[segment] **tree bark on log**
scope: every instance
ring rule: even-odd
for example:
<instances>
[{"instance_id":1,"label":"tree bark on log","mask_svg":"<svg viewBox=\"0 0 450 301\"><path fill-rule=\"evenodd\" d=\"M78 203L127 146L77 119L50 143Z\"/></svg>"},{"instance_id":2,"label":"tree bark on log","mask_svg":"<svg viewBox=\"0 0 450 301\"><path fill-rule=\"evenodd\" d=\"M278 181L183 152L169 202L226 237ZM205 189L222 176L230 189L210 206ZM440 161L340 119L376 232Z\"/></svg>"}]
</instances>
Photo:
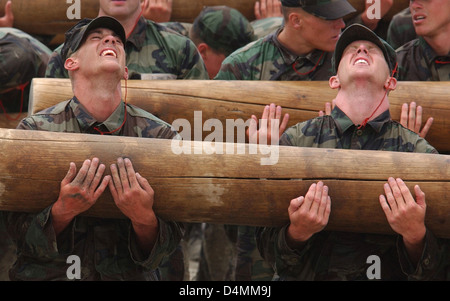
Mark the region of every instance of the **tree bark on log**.
<instances>
[{"instance_id":1,"label":"tree bark on log","mask_svg":"<svg viewBox=\"0 0 450 301\"><path fill-rule=\"evenodd\" d=\"M192 126L191 138L194 140L194 125L203 128L203 122L209 119L218 119L225 125L227 119L247 121L253 114L260 118L264 107L272 102L283 107L283 111L290 114L289 126L318 116L318 110L324 110L325 102L330 102L335 98L337 91L330 88L327 81L241 81L179 80L157 81L128 80L126 93L128 102L154 114L163 120L171 124L178 119L186 119ZM448 82L398 82L396 90L390 92L389 97L391 115L393 120L400 121L400 115L402 104L414 101L423 107L423 123L430 117L434 117L434 122L426 138L439 152L450 153L450 142L448 138L450 131L450 104L449 99L450 87ZM35 78L30 89L29 112L34 113L54 105L73 96L70 81L66 79ZM201 112L201 118L195 118L195 111ZM210 132L205 131L202 136L203 140ZM123 82L123 94L125 97L125 82Z\"/></svg>"},{"instance_id":2,"label":"tree bark on log","mask_svg":"<svg viewBox=\"0 0 450 301\"><path fill-rule=\"evenodd\" d=\"M332 210L327 230L375 233L393 233L387 222L378 200L379 194L384 194L383 185L389 177L401 177L411 190L416 183L425 191L427 205L426 226L438 236L450 238L450 157L445 155L352 150L306 148L278 146L278 161L272 165L261 165L261 160L270 156L259 148L257 152L251 152L250 145L231 144L234 151L227 150L227 144L216 144L214 153L207 154L208 143L199 141L190 143L191 154L174 154L172 140L106 136L7 129L0 129L0 150L2 157L0 164L0 210L13 211L36 212L52 204L57 199L61 180L66 175L70 162L75 162L78 170L84 160L98 157L107 167L107 175L111 164L119 157L129 157L137 171L148 180L155 192L154 211L163 219L185 222L202 222L223 224L280 226L288 222L287 208L291 199L305 194L311 183L321 180L329 187L332 200ZM113 218L123 217L107 191L85 215ZM244 152L238 153L238 146L243 147Z\"/></svg>"}]
</instances>

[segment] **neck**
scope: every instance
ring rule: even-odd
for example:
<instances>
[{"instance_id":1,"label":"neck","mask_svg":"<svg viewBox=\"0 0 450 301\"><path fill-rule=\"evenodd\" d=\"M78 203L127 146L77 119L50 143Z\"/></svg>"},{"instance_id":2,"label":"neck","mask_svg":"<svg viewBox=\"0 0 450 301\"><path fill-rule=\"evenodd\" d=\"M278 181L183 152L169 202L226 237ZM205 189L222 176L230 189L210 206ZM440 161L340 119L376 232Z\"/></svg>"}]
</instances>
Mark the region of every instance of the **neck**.
<instances>
[{"instance_id":1,"label":"neck","mask_svg":"<svg viewBox=\"0 0 450 301\"><path fill-rule=\"evenodd\" d=\"M127 39L134 29L141 15L141 10L139 9L134 12L131 16L121 16L119 15L114 17L121 23L121 24L124 28ZM102 16L107 15L103 12L101 10L98 16Z\"/></svg>"},{"instance_id":2,"label":"neck","mask_svg":"<svg viewBox=\"0 0 450 301\"><path fill-rule=\"evenodd\" d=\"M365 120L367 118L372 115L368 121L372 120L389 108L389 101L384 88L374 88L373 85L367 82L363 83L363 82L354 81L345 89L341 88L336 97L336 104L352 121L356 125L361 125Z\"/></svg>"},{"instance_id":3,"label":"neck","mask_svg":"<svg viewBox=\"0 0 450 301\"><path fill-rule=\"evenodd\" d=\"M73 90L74 94L80 102L86 108L90 115L94 117L99 122L103 122L111 115L120 103L122 95L121 88L121 82L104 79L96 80L80 78L75 81Z\"/></svg>"},{"instance_id":4,"label":"neck","mask_svg":"<svg viewBox=\"0 0 450 301\"><path fill-rule=\"evenodd\" d=\"M299 35L292 31L296 30L286 25L279 34L278 39L281 44L291 52L299 56L304 56L314 51L314 47L307 44Z\"/></svg>"},{"instance_id":5,"label":"neck","mask_svg":"<svg viewBox=\"0 0 450 301\"><path fill-rule=\"evenodd\" d=\"M425 40L430 46L438 56L445 56L449 54L450 52L450 40L448 37L450 32L450 28L446 31L441 31L437 34L433 36L425 36L423 37Z\"/></svg>"}]
</instances>

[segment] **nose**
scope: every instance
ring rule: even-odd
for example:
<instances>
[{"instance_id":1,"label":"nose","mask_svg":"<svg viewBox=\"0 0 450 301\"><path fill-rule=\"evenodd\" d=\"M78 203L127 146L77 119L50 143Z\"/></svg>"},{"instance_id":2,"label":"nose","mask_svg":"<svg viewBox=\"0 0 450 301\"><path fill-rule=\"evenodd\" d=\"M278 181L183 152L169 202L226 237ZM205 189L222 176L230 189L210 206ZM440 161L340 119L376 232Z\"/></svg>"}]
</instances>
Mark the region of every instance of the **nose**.
<instances>
[{"instance_id":1,"label":"nose","mask_svg":"<svg viewBox=\"0 0 450 301\"><path fill-rule=\"evenodd\" d=\"M410 0L410 9L413 10L417 9L417 8L421 7L421 1L415 0Z\"/></svg>"},{"instance_id":2,"label":"nose","mask_svg":"<svg viewBox=\"0 0 450 301\"><path fill-rule=\"evenodd\" d=\"M367 48L364 44L360 44L357 50L357 54L363 53L367 55L369 54L367 53L369 53Z\"/></svg>"},{"instance_id":3,"label":"nose","mask_svg":"<svg viewBox=\"0 0 450 301\"><path fill-rule=\"evenodd\" d=\"M116 43L116 37L115 37L112 35L108 35L104 37L103 42L105 44L111 44L115 45Z\"/></svg>"},{"instance_id":4,"label":"nose","mask_svg":"<svg viewBox=\"0 0 450 301\"><path fill-rule=\"evenodd\" d=\"M339 18L341 19L337 19L332 21L333 23L333 27L341 29L345 28L345 26L346 26L344 21L343 18Z\"/></svg>"}]
</instances>

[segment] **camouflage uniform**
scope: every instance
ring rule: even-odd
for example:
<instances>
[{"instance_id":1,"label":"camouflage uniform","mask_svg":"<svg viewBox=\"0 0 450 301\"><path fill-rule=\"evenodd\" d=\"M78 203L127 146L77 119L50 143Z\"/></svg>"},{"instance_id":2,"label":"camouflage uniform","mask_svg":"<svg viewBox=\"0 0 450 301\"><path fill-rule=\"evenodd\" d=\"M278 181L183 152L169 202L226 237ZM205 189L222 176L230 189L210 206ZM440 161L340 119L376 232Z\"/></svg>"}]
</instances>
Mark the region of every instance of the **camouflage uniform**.
<instances>
[{"instance_id":1,"label":"camouflage uniform","mask_svg":"<svg viewBox=\"0 0 450 301\"><path fill-rule=\"evenodd\" d=\"M412 19L411 13L409 7L394 15L389 24L387 35L387 41L395 50L410 41L417 38L417 35L413 24Z\"/></svg>"},{"instance_id":2,"label":"camouflage uniform","mask_svg":"<svg viewBox=\"0 0 450 301\"><path fill-rule=\"evenodd\" d=\"M281 44L278 39L278 35L283 28L279 28L277 31L263 38L261 38L236 51L227 57L222 64L221 70L214 79L219 80L277 80L281 81L308 80L327 80L333 75L331 65L331 59L332 53L316 50L305 56L300 57L292 53Z\"/></svg>"},{"instance_id":3,"label":"camouflage uniform","mask_svg":"<svg viewBox=\"0 0 450 301\"><path fill-rule=\"evenodd\" d=\"M316 50L305 56L298 56L291 52L280 43L278 39L279 34L283 29L282 24L278 29L264 37L261 38L236 51L226 58L223 63L221 69L214 80L268 80L291 81L328 80L333 74L331 61L332 53ZM257 227L247 226L234 226L228 225L227 229L230 233L237 232L237 239L236 244L237 252L235 278L239 281L264 280L271 280L277 277L274 272L271 266L262 258L257 249L254 234ZM258 33L257 29L254 30Z\"/></svg>"},{"instance_id":4,"label":"camouflage uniform","mask_svg":"<svg viewBox=\"0 0 450 301\"><path fill-rule=\"evenodd\" d=\"M370 255L377 255L381 260L381 280L430 279L443 276L442 262L447 254L439 248L443 242L436 238L431 232L427 230L424 250L416 270L409 260L404 246L400 236L342 232L334 231L322 231L316 234L304 244L301 250L292 250L287 246L285 235L287 225L279 228L263 227L257 229L257 241L260 252L275 268L281 280L367 280L366 272L368 267L366 263L367 259ZM336 106L330 115L316 118L300 123L286 130L280 139L280 145L305 147L373 150L430 153L438 153L435 149L415 133L392 121L388 110L383 113L368 123L365 128L360 129ZM439 270L441 274L434 275Z\"/></svg>"},{"instance_id":5,"label":"camouflage uniform","mask_svg":"<svg viewBox=\"0 0 450 301\"><path fill-rule=\"evenodd\" d=\"M82 216L77 216L65 230L56 239L51 220L51 206L37 214L15 213L2 213L10 235L19 245L17 260L10 272L11 280L67 280L66 272L69 267L66 261L69 255L78 255L81 259L81 280L159 280L158 266L162 258L175 250L183 233L183 228L177 223L164 221L158 218L159 226L157 241L150 255L146 257L141 254L131 227L130 219L105 219ZM102 123L97 123L75 97L24 119L18 126L17 129L96 134L95 126L105 132L114 130L120 127L126 115L126 122L121 129L113 134L119 136L172 139L180 137L169 125L147 112L131 105L126 105L126 113L123 101L108 119Z\"/></svg>"},{"instance_id":6,"label":"camouflage uniform","mask_svg":"<svg viewBox=\"0 0 450 301\"><path fill-rule=\"evenodd\" d=\"M0 28L0 112L8 115L0 117L13 119L20 115L9 115L9 113L16 112L26 112L28 108L30 84L33 77L44 77L46 66L51 54L51 50L33 37L17 28ZM0 281L8 279L7 272L15 259L15 246L4 229L0 226Z\"/></svg>"},{"instance_id":7,"label":"camouflage uniform","mask_svg":"<svg viewBox=\"0 0 450 301\"><path fill-rule=\"evenodd\" d=\"M274 32L284 24L284 18L282 17L269 17L271 18L267 18L251 21L251 24L254 30L254 32L257 38L261 38L266 36Z\"/></svg>"},{"instance_id":8,"label":"camouflage uniform","mask_svg":"<svg viewBox=\"0 0 450 301\"><path fill-rule=\"evenodd\" d=\"M450 52L445 56L437 56L434 51L422 37L420 37L407 43L396 50L399 67L399 80L408 81L450 81Z\"/></svg>"},{"instance_id":9,"label":"camouflage uniform","mask_svg":"<svg viewBox=\"0 0 450 301\"><path fill-rule=\"evenodd\" d=\"M126 64L129 70L129 79L209 79L204 63L193 42L188 39L173 32L166 27L141 17L132 33L128 38L125 47L126 55ZM68 78L68 73L64 66L64 59L60 54L62 44L53 53L47 68L45 76L55 78ZM89 18L81 21L78 25L83 25L89 22Z\"/></svg>"},{"instance_id":10,"label":"camouflage uniform","mask_svg":"<svg viewBox=\"0 0 450 301\"><path fill-rule=\"evenodd\" d=\"M0 28L0 103L2 108L9 112L19 112L21 109L26 112L28 108L28 98L30 83L33 77L44 77L46 67L51 55L51 50L46 46L28 34L20 30L13 28Z\"/></svg>"}]
</instances>

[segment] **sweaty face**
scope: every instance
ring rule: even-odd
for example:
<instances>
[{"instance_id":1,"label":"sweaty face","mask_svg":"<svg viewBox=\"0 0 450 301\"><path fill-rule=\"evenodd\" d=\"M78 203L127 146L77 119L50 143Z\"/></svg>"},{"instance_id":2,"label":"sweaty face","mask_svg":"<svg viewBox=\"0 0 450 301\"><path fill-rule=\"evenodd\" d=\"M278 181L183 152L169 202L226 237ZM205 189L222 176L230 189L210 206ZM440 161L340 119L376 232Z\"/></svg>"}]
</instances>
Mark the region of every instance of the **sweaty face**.
<instances>
[{"instance_id":1,"label":"sweaty face","mask_svg":"<svg viewBox=\"0 0 450 301\"><path fill-rule=\"evenodd\" d=\"M380 82L383 84L389 76L389 68L381 49L373 43L368 41L355 41L347 46L342 55L338 70L338 76L342 84L345 80L368 79L372 81Z\"/></svg>"},{"instance_id":2,"label":"sweaty face","mask_svg":"<svg viewBox=\"0 0 450 301\"><path fill-rule=\"evenodd\" d=\"M86 73L94 73L103 72L116 73L118 77L123 78L125 70L125 53L123 44L120 38L112 31L108 29L100 28L92 31L87 36L86 40L77 52L77 55L80 66L80 70Z\"/></svg>"}]
</instances>

